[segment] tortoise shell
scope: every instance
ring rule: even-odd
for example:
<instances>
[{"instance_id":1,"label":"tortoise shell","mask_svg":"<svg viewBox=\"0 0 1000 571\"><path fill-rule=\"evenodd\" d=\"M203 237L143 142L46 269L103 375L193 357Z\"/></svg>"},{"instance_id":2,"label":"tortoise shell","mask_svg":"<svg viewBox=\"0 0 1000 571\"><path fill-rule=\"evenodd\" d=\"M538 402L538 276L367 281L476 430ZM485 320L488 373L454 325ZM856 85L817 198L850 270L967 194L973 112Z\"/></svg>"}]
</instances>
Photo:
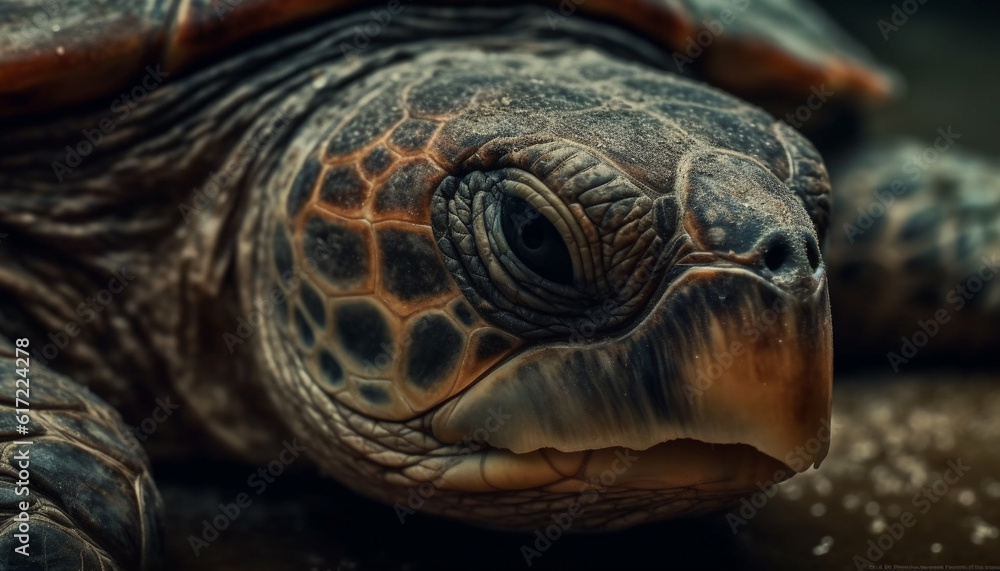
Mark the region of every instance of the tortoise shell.
<instances>
[{"instance_id":1,"label":"tortoise shell","mask_svg":"<svg viewBox=\"0 0 1000 571\"><path fill-rule=\"evenodd\" d=\"M177 73L203 64L233 49L245 49L284 28L371 5L376 18L389 18L411 3L398 0L383 3L341 0L278 2L264 0L162 1L138 3L127 0L110 0L97 4L57 4L40 0L6 4L0 19L0 111L19 114L29 110L43 110L90 99L129 86L151 61L164 75ZM629 28L673 52L667 65L681 72L694 67L714 84L746 99L779 96L800 101L808 96L812 87L822 86L847 98L877 102L894 92L899 80L872 61L866 52L809 2L755 1L753 11L746 10L750 0L733 0L730 6L716 6L704 1L632 0L560 0L546 13L553 28L578 13L609 19ZM449 5L491 4L490 2L453 2Z\"/></svg>"}]
</instances>

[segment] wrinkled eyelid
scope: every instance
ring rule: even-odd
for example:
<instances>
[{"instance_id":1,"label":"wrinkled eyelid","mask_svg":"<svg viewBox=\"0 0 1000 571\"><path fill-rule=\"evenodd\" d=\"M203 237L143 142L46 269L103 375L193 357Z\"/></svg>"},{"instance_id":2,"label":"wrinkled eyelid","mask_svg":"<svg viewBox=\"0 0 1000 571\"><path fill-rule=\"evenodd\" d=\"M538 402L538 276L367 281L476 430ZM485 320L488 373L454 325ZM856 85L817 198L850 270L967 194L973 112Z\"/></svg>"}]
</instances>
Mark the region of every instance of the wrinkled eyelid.
<instances>
[{"instance_id":1,"label":"wrinkled eyelid","mask_svg":"<svg viewBox=\"0 0 1000 571\"><path fill-rule=\"evenodd\" d=\"M569 248L575 275L582 261L577 254L578 247L572 247L576 245L587 244L585 236L579 231L578 224L570 224L567 219L576 220L568 206L546 186L544 182L530 173L516 169L503 169L503 178L498 181L498 188L507 196L511 196L525 201L554 226Z\"/></svg>"}]
</instances>

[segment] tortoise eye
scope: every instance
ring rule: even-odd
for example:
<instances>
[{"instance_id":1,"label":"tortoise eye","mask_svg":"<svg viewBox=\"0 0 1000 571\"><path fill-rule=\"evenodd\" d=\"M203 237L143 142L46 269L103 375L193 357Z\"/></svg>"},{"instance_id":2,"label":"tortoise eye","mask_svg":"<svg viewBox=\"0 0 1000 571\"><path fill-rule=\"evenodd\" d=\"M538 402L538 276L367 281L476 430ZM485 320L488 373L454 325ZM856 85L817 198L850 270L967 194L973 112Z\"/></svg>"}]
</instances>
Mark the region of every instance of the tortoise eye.
<instances>
[{"instance_id":1,"label":"tortoise eye","mask_svg":"<svg viewBox=\"0 0 1000 571\"><path fill-rule=\"evenodd\" d=\"M571 285L573 281L572 261L563 237L551 222L535 208L523 199L505 194L502 204L501 224L505 239L515 256L529 269L538 275L553 282Z\"/></svg>"}]
</instances>

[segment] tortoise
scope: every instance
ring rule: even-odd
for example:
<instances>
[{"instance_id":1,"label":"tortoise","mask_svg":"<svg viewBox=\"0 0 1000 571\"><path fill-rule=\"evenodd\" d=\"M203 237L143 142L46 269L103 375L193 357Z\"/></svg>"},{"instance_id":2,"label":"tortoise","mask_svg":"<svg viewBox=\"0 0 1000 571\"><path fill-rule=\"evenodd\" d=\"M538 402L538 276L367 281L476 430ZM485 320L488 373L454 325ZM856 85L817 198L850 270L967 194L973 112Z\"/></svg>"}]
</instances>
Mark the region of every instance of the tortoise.
<instances>
[{"instance_id":1,"label":"tortoise","mask_svg":"<svg viewBox=\"0 0 1000 571\"><path fill-rule=\"evenodd\" d=\"M821 244L831 225L831 184L820 150L792 125L803 127L831 156L855 143L836 129L842 115L892 95L899 83L808 2L585 0L534 4L329 1L285 4L260 0L145 4L119 0L90 6L0 1L0 112L9 126L0 136L0 312L3 449L0 543L14 564L18 547L45 568L132 569L157 565L161 505L147 458L234 457L256 465L246 495L220 511L223 523L286 467L304 457L350 489L394 505L401 521L418 510L502 529L608 531L669 517L712 511L821 462L828 448L833 361L831 308ZM870 287L876 259L843 247L835 275ZM848 168L861 195L881 187L883 174L864 164ZM870 244L892 244L900 225L894 217L891 228L866 232ZM208 528L189 537L194 552L209 548ZM966 253L987 252L985 237ZM824 106L828 92L844 102Z\"/></svg>"}]
</instances>

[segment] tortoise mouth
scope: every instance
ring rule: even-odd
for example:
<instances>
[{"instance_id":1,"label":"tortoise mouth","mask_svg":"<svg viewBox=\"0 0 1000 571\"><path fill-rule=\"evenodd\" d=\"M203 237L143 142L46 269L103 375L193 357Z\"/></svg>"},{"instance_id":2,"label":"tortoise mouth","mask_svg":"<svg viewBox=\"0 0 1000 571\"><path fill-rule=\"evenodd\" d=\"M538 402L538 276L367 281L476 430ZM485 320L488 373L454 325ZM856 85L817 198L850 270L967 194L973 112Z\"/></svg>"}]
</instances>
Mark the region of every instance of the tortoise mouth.
<instances>
[{"instance_id":1,"label":"tortoise mouth","mask_svg":"<svg viewBox=\"0 0 1000 571\"><path fill-rule=\"evenodd\" d=\"M785 464L745 444L712 444L690 439L678 439L660 443L640 452L619 447L566 453L547 448L521 454L490 447L451 463L434 482L434 486L442 491L441 498L452 497L469 498L469 494L484 494L481 509L468 510L468 501L459 504L463 516L491 528L527 531L544 528L554 522L565 530L577 532L603 532L623 529L646 522L725 509L741 497L759 490L770 496L772 487L796 473ZM446 502L443 514L457 508Z\"/></svg>"},{"instance_id":2,"label":"tortoise mouth","mask_svg":"<svg viewBox=\"0 0 1000 571\"><path fill-rule=\"evenodd\" d=\"M458 442L482 427L493 411L502 410L512 418L482 439L495 448L523 455L552 449L561 453L583 453L618 448L649 450L671 442L696 441L708 446L745 445L777 462L779 458L798 472L822 461L828 448L832 384L832 349L828 291L821 271L816 291L806 294L785 292L745 269L724 266L690 267L669 285L646 317L631 331L617 338L533 347L513 357L436 410L431 422L435 437L442 442Z\"/></svg>"},{"instance_id":3,"label":"tortoise mouth","mask_svg":"<svg viewBox=\"0 0 1000 571\"><path fill-rule=\"evenodd\" d=\"M626 490L688 490L702 494L735 495L772 483L783 481L795 473L788 465L745 444L714 444L692 439L678 439L660 443L640 451L620 447L570 452L548 448L522 453L491 447L484 449L479 455L457 463L441 473L445 489L484 492L535 489L550 493L567 493L586 492L589 486L599 493Z\"/></svg>"}]
</instances>

